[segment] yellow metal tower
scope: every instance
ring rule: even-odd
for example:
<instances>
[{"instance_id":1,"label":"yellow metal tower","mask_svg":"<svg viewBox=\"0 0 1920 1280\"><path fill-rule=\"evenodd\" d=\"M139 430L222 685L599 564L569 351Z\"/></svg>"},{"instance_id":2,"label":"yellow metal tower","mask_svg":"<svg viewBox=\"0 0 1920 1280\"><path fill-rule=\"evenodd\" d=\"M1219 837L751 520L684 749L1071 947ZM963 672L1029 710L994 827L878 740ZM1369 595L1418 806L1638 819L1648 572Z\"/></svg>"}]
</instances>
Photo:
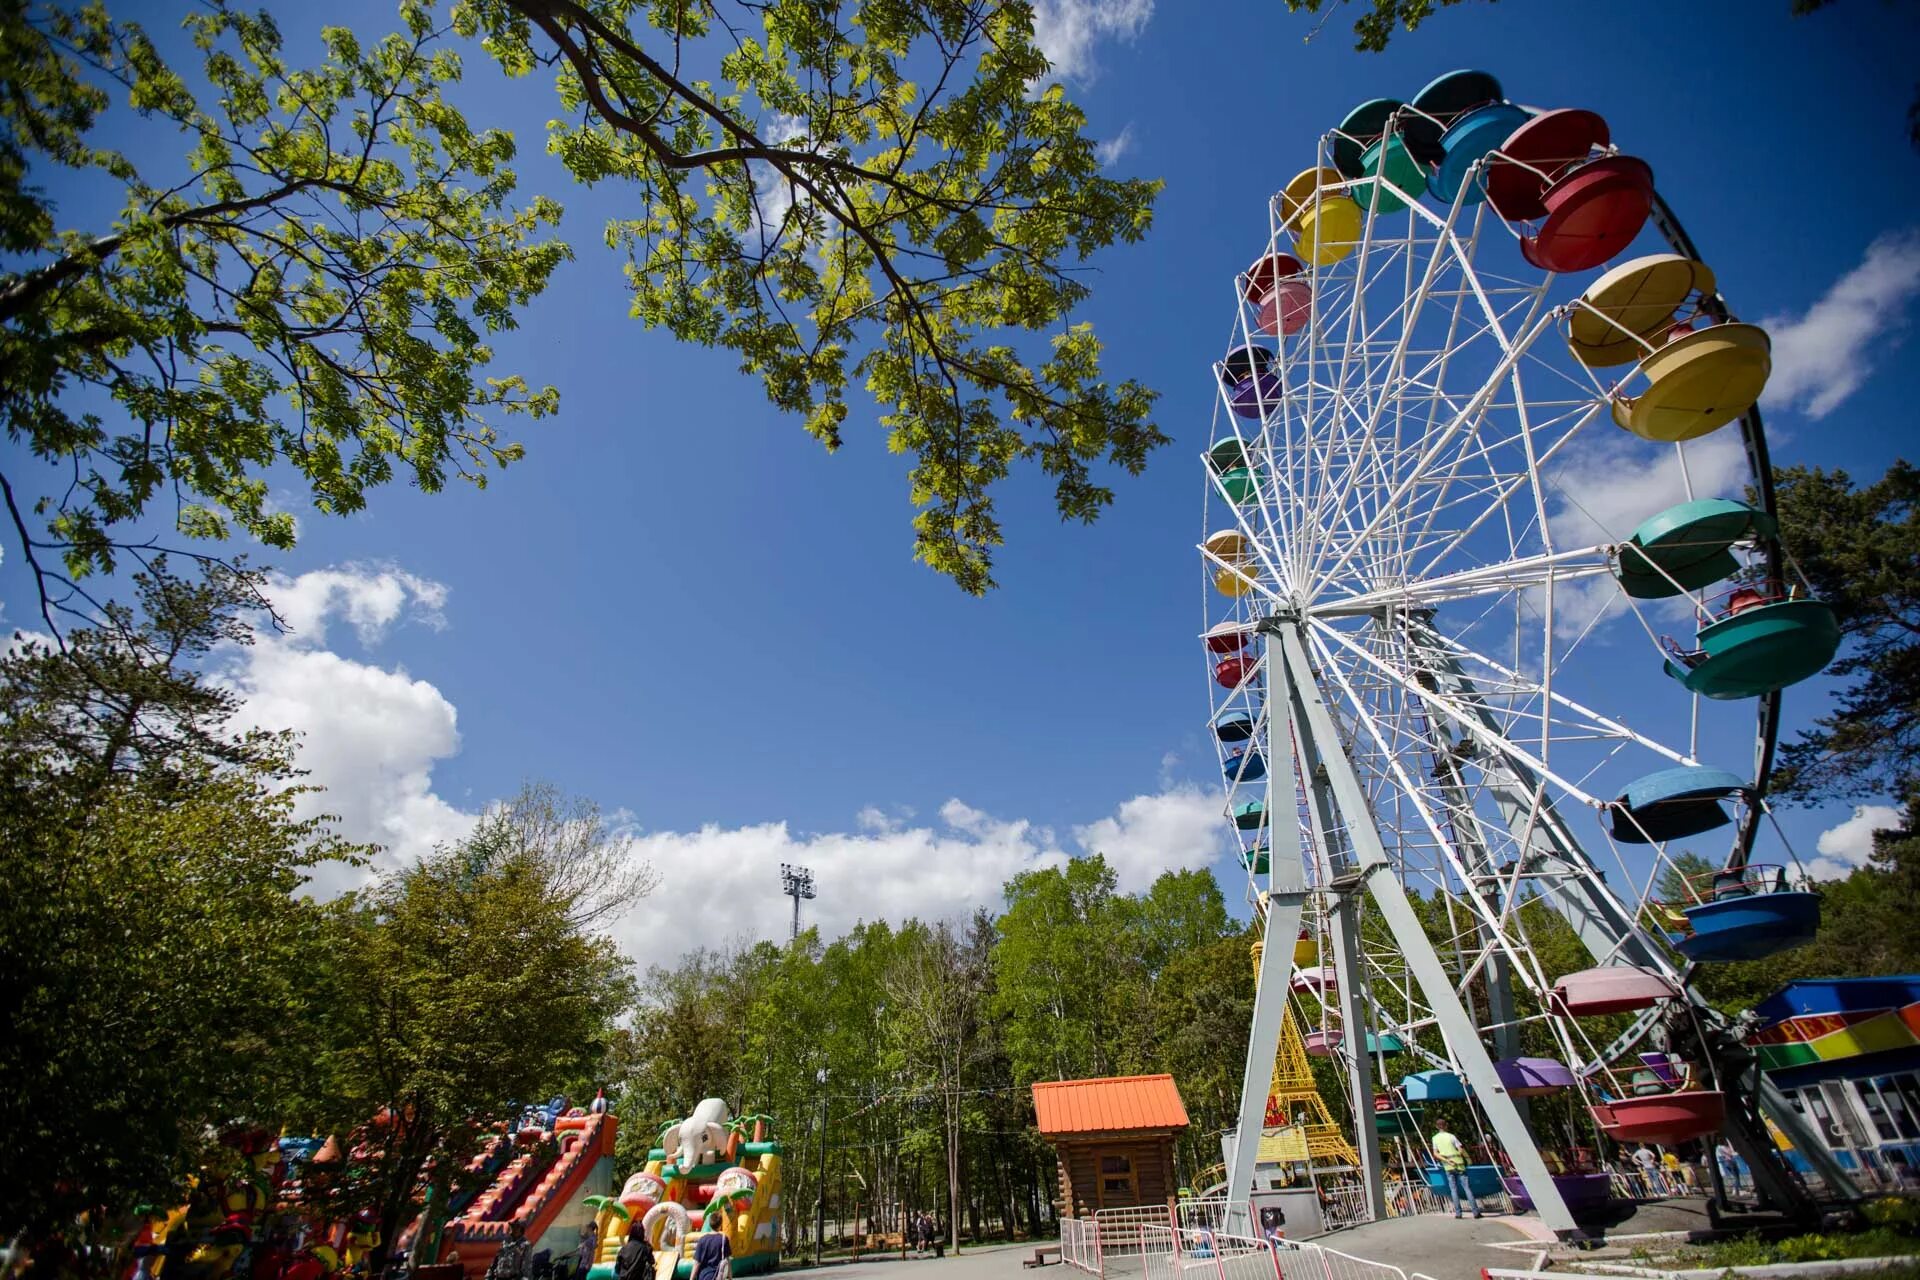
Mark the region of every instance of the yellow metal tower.
<instances>
[{"instance_id":1,"label":"yellow metal tower","mask_svg":"<svg viewBox=\"0 0 1920 1280\"><path fill-rule=\"evenodd\" d=\"M1336 1125L1315 1082L1290 1000L1284 1007L1282 1032L1267 1104L1266 1125L1272 1128L1291 1126L1305 1131L1307 1158L1315 1165L1345 1165L1358 1168L1359 1154ZM1295 966L1310 966L1318 962L1318 948L1311 939L1303 938L1295 945ZM1258 973L1263 943L1252 944L1254 970Z\"/></svg>"}]
</instances>

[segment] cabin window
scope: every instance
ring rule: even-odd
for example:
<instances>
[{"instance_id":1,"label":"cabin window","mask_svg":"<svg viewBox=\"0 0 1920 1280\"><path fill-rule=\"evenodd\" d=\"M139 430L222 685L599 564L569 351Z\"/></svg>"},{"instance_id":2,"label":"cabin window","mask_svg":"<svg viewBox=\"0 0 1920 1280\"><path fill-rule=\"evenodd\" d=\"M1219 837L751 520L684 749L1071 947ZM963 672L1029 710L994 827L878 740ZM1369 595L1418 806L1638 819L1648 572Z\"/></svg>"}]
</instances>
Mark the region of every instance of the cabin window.
<instances>
[{"instance_id":1,"label":"cabin window","mask_svg":"<svg viewBox=\"0 0 1920 1280\"><path fill-rule=\"evenodd\" d=\"M1099 1159L1099 1180L1100 1198L1103 1204L1129 1204L1137 1202L1137 1181L1130 1156L1122 1154L1102 1154Z\"/></svg>"}]
</instances>

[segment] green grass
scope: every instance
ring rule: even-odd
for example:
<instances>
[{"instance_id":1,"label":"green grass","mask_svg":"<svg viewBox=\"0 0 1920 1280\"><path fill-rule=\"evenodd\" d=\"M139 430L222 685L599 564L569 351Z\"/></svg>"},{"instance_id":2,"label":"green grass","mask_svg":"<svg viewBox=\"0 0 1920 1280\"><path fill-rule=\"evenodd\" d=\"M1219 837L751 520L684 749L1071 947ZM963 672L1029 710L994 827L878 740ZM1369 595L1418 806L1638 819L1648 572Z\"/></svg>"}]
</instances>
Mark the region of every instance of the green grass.
<instances>
[{"instance_id":1,"label":"green grass","mask_svg":"<svg viewBox=\"0 0 1920 1280\"><path fill-rule=\"evenodd\" d=\"M1915 1258L1920 1252L1920 1197L1900 1196L1877 1199L1862 1206L1868 1227L1857 1232L1827 1232L1772 1239L1749 1235L1708 1245L1683 1246L1656 1259L1659 1265L1677 1269L1744 1266L1881 1257ZM1881 1280L1920 1280L1920 1258L1871 1273Z\"/></svg>"}]
</instances>

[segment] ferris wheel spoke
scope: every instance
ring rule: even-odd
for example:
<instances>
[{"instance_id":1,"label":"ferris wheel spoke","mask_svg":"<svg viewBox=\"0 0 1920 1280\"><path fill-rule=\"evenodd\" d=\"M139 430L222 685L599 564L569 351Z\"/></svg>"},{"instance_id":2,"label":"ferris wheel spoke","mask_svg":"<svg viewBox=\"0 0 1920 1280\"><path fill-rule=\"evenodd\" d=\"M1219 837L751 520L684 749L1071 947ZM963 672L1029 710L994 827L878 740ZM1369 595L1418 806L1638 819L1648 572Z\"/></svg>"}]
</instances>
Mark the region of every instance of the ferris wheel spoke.
<instances>
[{"instance_id":1,"label":"ferris wheel spoke","mask_svg":"<svg viewBox=\"0 0 1920 1280\"><path fill-rule=\"evenodd\" d=\"M1606 546L1592 546L1498 563L1438 577L1409 581L1390 588L1353 596L1319 600L1307 606L1309 616L1320 618L1366 616L1384 608L1410 610L1543 585L1555 580L1580 580L1611 572Z\"/></svg>"}]
</instances>

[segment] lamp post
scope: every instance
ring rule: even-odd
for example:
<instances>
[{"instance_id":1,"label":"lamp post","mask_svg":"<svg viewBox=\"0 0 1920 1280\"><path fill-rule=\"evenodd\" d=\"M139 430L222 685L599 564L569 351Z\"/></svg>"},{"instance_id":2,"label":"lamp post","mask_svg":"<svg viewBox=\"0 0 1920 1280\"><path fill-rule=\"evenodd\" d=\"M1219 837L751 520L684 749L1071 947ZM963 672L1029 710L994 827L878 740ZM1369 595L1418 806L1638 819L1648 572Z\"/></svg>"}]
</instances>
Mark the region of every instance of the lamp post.
<instances>
[{"instance_id":1,"label":"lamp post","mask_svg":"<svg viewBox=\"0 0 1920 1280\"><path fill-rule=\"evenodd\" d=\"M819 1153L814 1250L814 1262L816 1266L820 1263L824 1237L826 1174L826 1130L828 1115L828 1100L825 1090L829 1072L823 1067L817 1071L816 1080L820 1090Z\"/></svg>"}]
</instances>

